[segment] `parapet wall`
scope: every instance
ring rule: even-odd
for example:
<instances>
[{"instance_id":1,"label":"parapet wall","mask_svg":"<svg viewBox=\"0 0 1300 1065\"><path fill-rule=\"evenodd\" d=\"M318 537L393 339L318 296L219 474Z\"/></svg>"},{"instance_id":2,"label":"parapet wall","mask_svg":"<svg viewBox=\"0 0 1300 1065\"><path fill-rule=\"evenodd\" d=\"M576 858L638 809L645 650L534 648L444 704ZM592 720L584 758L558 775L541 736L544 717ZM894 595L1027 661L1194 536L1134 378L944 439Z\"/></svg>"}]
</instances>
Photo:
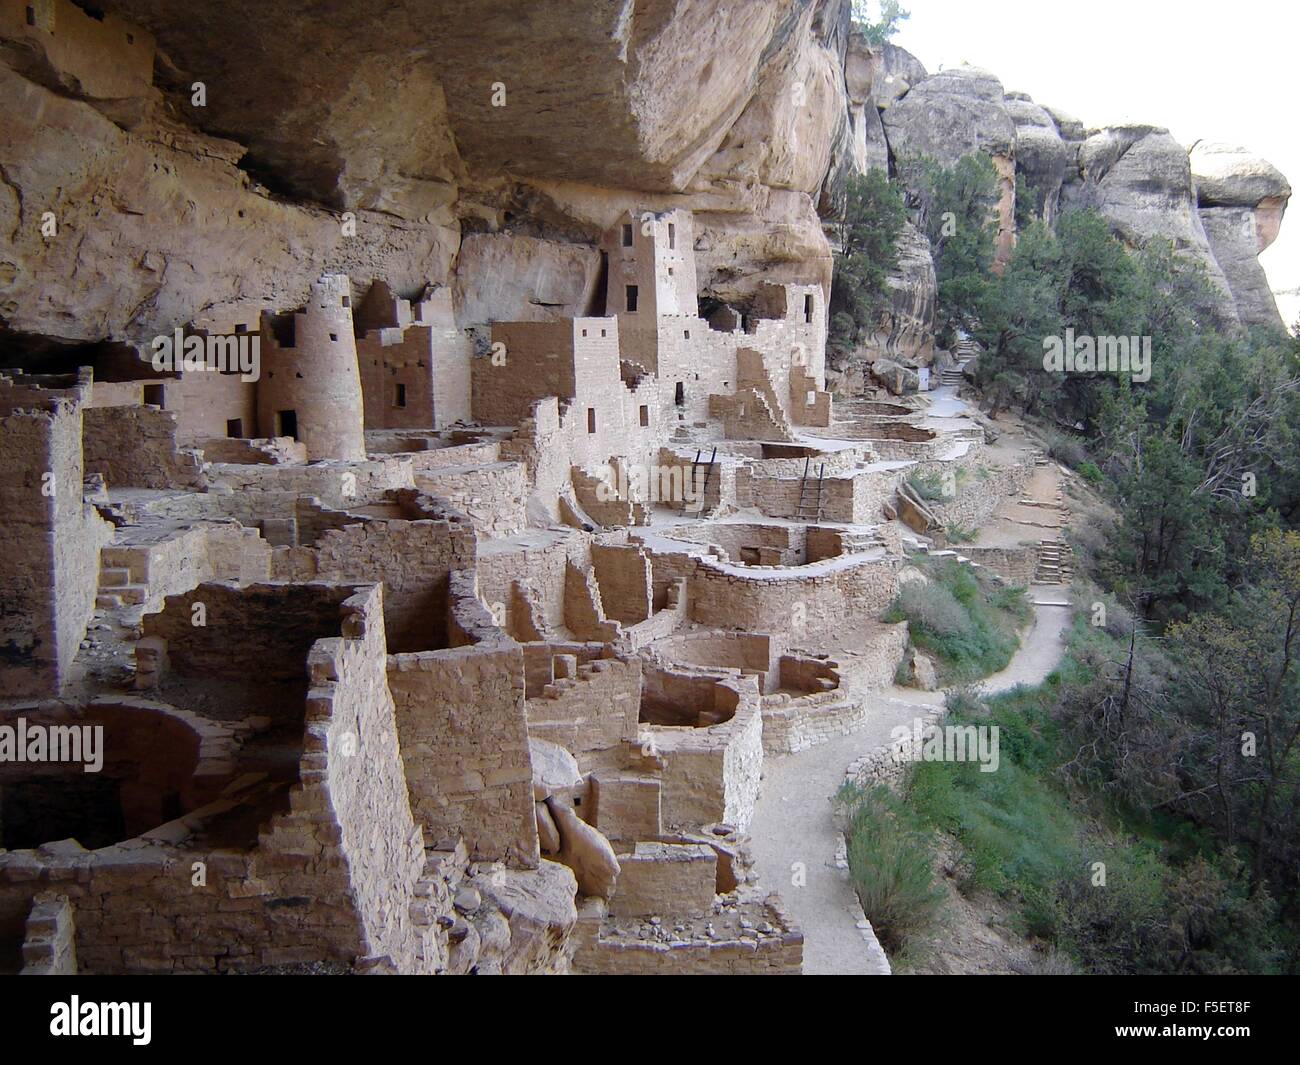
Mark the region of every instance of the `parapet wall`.
<instances>
[{"instance_id":1,"label":"parapet wall","mask_svg":"<svg viewBox=\"0 0 1300 1065\"><path fill-rule=\"evenodd\" d=\"M464 610L481 616L466 621L480 635L491 634L481 642L440 650L389 656L388 681L395 702L408 788L415 817L432 842L463 837L471 856L480 861L504 861L516 868L537 869L540 857L532 788L532 766L528 743L523 653L519 645L494 628L490 617L474 599L460 603Z\"/></svg>"}]
</instances>

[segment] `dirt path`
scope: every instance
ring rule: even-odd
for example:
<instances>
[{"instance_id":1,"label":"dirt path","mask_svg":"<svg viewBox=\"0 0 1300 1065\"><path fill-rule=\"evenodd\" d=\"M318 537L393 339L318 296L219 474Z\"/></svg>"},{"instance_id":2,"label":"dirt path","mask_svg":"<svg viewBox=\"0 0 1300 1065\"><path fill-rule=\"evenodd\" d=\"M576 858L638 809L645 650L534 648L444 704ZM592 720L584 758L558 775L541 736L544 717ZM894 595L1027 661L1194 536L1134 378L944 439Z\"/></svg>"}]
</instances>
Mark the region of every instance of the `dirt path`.
<instances>
[{"instance_id":1,"label":"dirt path","mask_svg":"<svg viewBox=\"0 0 1300 1065\"><path fill-rule=\"evenodd\" d=\"M855 896L846 874L834 866L837 839L829 799L841 785L846 767L855 759L888 742L892 728L906 725L942 700L942 694L894 688L871 697L873 713L869 725L858 732L796 754L766 759L761 792L749 830L756 866L763 883L778 892L804 931L804 974L868 974L873 971L870 956L855 922ZM1002 692L1018 684L1040 684L1061 658L1069 609L1053 603L1064 601L1064 589L1057 586L1033 586L1029 596L1035 603L1035 623L1007 668L983 682L983 691ZM794 880L801 869L807 881L801 887Z\"/></svg>"}]
</instances>

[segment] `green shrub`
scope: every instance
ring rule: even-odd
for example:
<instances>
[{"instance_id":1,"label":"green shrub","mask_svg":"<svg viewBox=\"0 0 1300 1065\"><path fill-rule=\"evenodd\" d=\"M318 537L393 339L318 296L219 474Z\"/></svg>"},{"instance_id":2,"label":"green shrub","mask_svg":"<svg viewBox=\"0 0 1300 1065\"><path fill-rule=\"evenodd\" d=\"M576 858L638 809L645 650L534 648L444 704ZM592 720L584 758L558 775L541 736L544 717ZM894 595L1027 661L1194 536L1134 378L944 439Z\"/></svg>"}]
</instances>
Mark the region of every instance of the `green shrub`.
<instances>
[{"instance_id":1,"label":"green shrub","mask_svg":"<svg viewBox=\"0 0 1300 1065\"><path fill-rule=\"evenodd\" d=\"M945 531L948 541L952 543L964 543L972 541L976 539L979 531L970 529L960 524L953 524L946 527Z\"/></svg>"},{"instance_id":2,"label":"green shrub","mask_svg":"<svg viewBox=\"0 0 1300 1065\"><path fill-rule=\"evenodd\" d=\"M927 830L888 788L879 785L868 792L847 784L837 797L848 814L847 853L851 878L864 912L886 951L892 955L906 952L936 919L944 898L943 887L935 882L933 833Z\"/></svg>"},{"instance_id":3,"label":"green shrub","mask_svg":"<svg viewBox=\"0 0 1300 1065\"><path fill-rule=\"evenodd\" d=\"M942 480L938 473L931 472L927 473L915 473L908 476L907 483L922 500L935 501L945 498Z\"/></svg>"},{"instance_id":4,"label":"green shrub","mask_svg":"<svg viewBox=\"0 0 1300 1065\"><path fill-rule=\"evenodd\" d=\"M1093 485L1100 484L1104 479L1104 475L1099 467L1093 461L1082 461L1078 467L1078 473L1089 483Z\"/></svg>"},{"instance_id":5,"label":"green shrub","mask_svg":"<svg viewBox=\"0 0 1300 1065\"><path fill-rule=\"evenodd\" d=\"M1045 684L982 699L956 691L948 699L948 722L998 726L1000 762L996 773L982 773L971 763L920 762L910 777L905 800L920 830L927 826L952 836L959 846L958 885L963 892L991 890L1014 904L1019 932L1044 942L1083 971L1097 974L1270 972L1281 967L1276 904L1264 891L1252 896L1237 857L1214 847L1177 818L1158 818L1073 788L1061 768L1077 754L1077 742L1061 729L1061 706L1096 677L1092 662L1098 645L1112 640L1105 629L1095 628L1077 616L1065 660ZM1098 883L1099 862L1105 865L1105 884Z\"/></svg>"},{"instance_id":6,"label":"green shrub","mask_svg":"<svg viewBox=\"0 0 1300 1065\"><path fill-rule=\"evenodd\" d=\"M1005 669L1019 643L1018 630L1032 611L1025 600L1023 590L998 585L971 568L951 560L925 563L923 568L929 583L912 582L904 585L885 619L891 622L908 621L913 643L935 659L942 683L961 683Z\"/></svg>"},{"instance_id":7,"label":"green shrub","mask_svg":"<svg viewBox=\"0 0 1300 1065\"><path fill-rule=\"evenodd\" d=\"M895 609L915 628L923 630L927 636L937 639L961 637L969 637L972 627L969 614L948 588L938 583L913 581L905 585L899 594Z\"/></svg>"},{"instance_id":8,"label":"green shrub","mask_svg":"<svg viewBox=\"0 0 1300 1065\"><path fill-rule=\"evenodd\" d=\"M1065 466L1076 469L1088 461L1088 453L1083 443L1074 437L1060 432L1053 431L1046 434L1047 451L1049 455Z\"/></svg>"}]
</instances>

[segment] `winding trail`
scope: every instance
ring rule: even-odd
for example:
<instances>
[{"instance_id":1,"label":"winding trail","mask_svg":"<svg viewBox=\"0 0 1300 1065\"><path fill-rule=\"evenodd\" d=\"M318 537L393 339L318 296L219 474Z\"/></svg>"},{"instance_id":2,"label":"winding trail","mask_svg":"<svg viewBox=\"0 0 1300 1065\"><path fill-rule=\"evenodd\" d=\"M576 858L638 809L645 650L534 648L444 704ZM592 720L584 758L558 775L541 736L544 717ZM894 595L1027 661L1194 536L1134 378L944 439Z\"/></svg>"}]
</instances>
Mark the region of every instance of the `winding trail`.
<instances>
[{"instance_id":1,"label":"winding trail","mask_svg":"<svg viewBox=\"0 0 1300 1065\"><path fill-rule=\"evenodd\" d=\"M804 931L804 974L870 974L877 971L856 922L855 897L846 873L835 866L837 838L829 801L842 784L846 767L857 758L889 742L892 728L902 725L910 728L914 719L943 702L943 692L922 692L897 687L870 696L873 712L865 729L793 755L766 759L762 787L749 830L751 847L762 883L777 891ZM991 693L1043 682L1062 657L1069 614L1062 587L1035 585L1029 589L1035 609L1035 622L1006 669L980 683L981 690ZM801 863L807 880L803 886L794 885L797 863Z\"/></svg>"}]
</instances>

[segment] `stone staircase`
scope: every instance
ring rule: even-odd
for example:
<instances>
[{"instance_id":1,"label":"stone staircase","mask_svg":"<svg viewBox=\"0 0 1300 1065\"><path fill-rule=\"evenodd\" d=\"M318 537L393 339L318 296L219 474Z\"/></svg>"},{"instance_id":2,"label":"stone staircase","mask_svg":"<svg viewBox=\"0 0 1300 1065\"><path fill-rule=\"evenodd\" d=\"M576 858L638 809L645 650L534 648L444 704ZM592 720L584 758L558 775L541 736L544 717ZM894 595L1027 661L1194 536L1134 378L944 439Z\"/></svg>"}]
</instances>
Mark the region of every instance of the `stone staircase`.
<instances>
[{"instance_id":1,"label":"stone staircase","mask_svg":"<svg viewBox=\"0 0 1300 1065\"><path fill-rule=\"evenodd\" d=\"M96 607L102 610L114 610L129 606L134 607L143 606L148 598L148 588L146 584L135 581L130 569L126 566L114 565L105 557L101 562ZM110 554L105 550L104 555Z\"/></svg>"},{"instance_id":2,"label":"stone staircase","mask_svg":"<svg viewBox=\"0 0 1300 1065\"><path fill-rule=\"evenodd\" d=\"M980 348L971 341L959 341L952 349L952 353L957 365L941 371L940 380L941 385L961 386L965 381L963 371L968 363L978 356Z\"/></svg>"},{"instance_id":3,"label":"stone staircase","mask_svg":"<svg viewBox=\"0 0 1300 1065\"><path fill-rule=\"evenodd\" d=\"M1066 542L1055 540L1041 540L1039 546L1038 558L1034 578L1034 584L1048 584L1067 585L1071 583L1073 575L1073 559L1071 547Z\"/></svg>"}]
</instances>

